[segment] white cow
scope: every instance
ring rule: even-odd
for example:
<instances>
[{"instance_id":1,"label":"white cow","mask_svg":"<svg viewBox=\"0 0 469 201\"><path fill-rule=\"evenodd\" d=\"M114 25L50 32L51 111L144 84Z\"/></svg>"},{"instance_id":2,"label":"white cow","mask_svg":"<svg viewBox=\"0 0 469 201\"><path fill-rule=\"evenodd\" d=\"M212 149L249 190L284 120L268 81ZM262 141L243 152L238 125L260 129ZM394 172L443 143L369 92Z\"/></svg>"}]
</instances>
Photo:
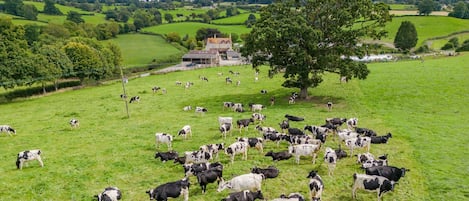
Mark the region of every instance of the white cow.
<instances>
[{"instance_id":1,"label":"white cow","mask_svg":"<svg viewBox=\"0 0 469 201\"><path fill-rule=\"evenodd\" d=\"M183 126L181 130L178 131L178 135L183 135L185 140L186 138L187 140L187 135L190 135L191 138L192 136L191 126L190 125L186 125L184 126Z\"/></svg>"},{"instance_id":2,"label":"white cow","mask_svg":"<svg viewBox=\"0 0 469 201\"><path fill-rule=\"evenodd\" d=\"M371 138L369 137L361 137L359 136L355 138L351 138L346 140L345 141L346 146L350 149L350 156L354 155L353 154L353 150L356 148L366 148L366 151L369 152L371 142Z\"/></svg>"},{"instance_id":3,"label":"white cow","mask_svg":"<svg viewBox=\"0 0 469 201\"><path fill-rule=\"evenodd\" d=\"M310 190L310 195L311 201L319 201L321 200L321 196L324 189L324 185L322 179L317 173L315 170L311 171L307 177L308 178L310 178L309 186Z\"/></svg>"},{"instance_id":4,"label":"white cow","mask_svg":"<svg viewBox=\"0 0 469 201\"><path fill-rule=\"evenodd\" d=\"M327 164L328 166L328 175L331 176L332 176L334 170L336 166L337 160L337 156L336 151L329 147L326 147L324 156L324 160Z\"/></svg>"},{"instance_id":5,"label":"white cow","mask_svg":"<svg viewBox=\"0 0 469 201\"><path fill-rule=\"evenodd\" d=\"M245 174L235 177L230 180L226 182L222 179L217 190L219 192L220 192L226 189L230 189L232 193L233 192L237 192L245 190L258 191L260 192L263 179L264 178L262 174L248 173L250 174Z\"/></svg>"},{"instance_id":6,"label":"white cow","mask_svg":"<svg viewBox=\"0 0 469 201\"><path fill-rule=\"evenodd\" d=\"M0 128L0 133L7 133L10 137L12 132L14 134L16 135L16 130L11 127L12 126L6 125L1 125Z\"/></svg>"},{"instance_id":7,"label":"white cow","mask_svg":"<svg viewBox=\"0 0 469 201\"><path fill-rule=\"evenodd\" d=\"M16 163L17 169L22 169L22 168L25 163L33 160L37 160L42 168L44 166L43 162L41 158L41 150L37 149L38 150L29 150L23 151L18 153Z\"/></svg>"},{"instance_id":8,"label":"white cow","mask_svg":"<svg viewBox=\"0 0 469 201\"><path fill-rule=\"evenodd\" d=\"M97 195L94 197L98 199L98 201L116 201L121 200L122 194L120 190L116 187L106 187L103 192Z\"/></svg>"},{"instance_id":9,"label":"white cow","mask_svg":"<svg viewBox=\"0 0 469 201\"><path fill-rule=\"evenodd\" d=\"M299 164L300 158L302 156L312 156L312 160L313 164L315 164L315 160L317 155L317 153L320 149L321 145L307 144L298 144L300 145L295 145L289 146L289 153L295 156L296 160L296 163Z\"/></svg>"},{"instance_id":10,"label":"white cow","mask_svg":"<svg viewBox=\"0 0 469 201\"><path fill-rule=\"evenodd\" d=\"M156 148L158 149L160 144L163 143L163 144L167 144L168 148L169 151L170 149L171 151L172 147L173 136L169 134L165 133L157 133L155 134L156 142Z\"/></svg>"}]
</instances>

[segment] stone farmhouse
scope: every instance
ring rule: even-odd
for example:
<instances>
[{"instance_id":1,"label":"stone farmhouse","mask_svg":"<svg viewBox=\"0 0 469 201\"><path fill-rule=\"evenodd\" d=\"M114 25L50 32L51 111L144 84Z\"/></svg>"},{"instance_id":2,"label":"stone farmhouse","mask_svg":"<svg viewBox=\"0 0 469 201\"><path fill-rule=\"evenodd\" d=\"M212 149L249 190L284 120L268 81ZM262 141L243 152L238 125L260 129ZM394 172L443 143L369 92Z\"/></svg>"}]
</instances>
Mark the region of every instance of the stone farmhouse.
<instances>
[{"instance_id":1,"label":"stone farmhouse","mask_svg":"<svg viewBox=\"0 0 469 201\"><path fill-rule=\"evenodd\" d=\"M197 64L208 65L219 65L222 60L237 60L241 59L240 53L234 50L233 51L233 46L231 38L220 38L214 37L206 39L206 45L204 50L192 50L186 54L182 58L183 62L186 66L199 65Z\"/></svg>"}]
</instances>

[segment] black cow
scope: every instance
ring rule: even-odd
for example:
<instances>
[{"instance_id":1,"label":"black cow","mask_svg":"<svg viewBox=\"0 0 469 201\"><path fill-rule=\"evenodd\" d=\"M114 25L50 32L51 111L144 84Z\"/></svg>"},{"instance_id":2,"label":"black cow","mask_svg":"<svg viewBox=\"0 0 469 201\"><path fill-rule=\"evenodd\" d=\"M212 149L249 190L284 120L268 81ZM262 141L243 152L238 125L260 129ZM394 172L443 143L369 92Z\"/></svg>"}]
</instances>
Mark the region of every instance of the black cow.
<instances>
[{"instance_id":1,"label":"black cow","mask_svg":"<svg viewBox=\"0 0 469 201\"><path fill-rule=\"evenodd\" d=\"M369 191L377 191L378 201L379 201L383 194L387 192L392 191L394 188L394 182L386 178L381 176L372 175L360 174L356 174L356 172L353 176L354 182L352 189L352 198L355 199L356 197L356 190L361 189L363 189Z\"/></svg>"},{"instance_id":2,"label":"black cow","mask_svg":"<svg viewBox=\"0 0 469 201\"><path fill-rule=\"evenodd\" d=\"M218 180L219 181L222 179L223 175L223 166L216 166L218 167L211 168L202 172L198 174L197 173L197 178L198 182L201 187L202 191L202 193L205 193L207 184L212 183Z\"/></svg>"},{"instance_id":3,"label":"black cow","mask_svg":"<svg viewBox=\"0 0 469 201\"><path fill-rule=\"evenodd\" d=\"M265 200L261 191L253 192L252 192L248 190L244 190L244 191L232 193L227 197L221 200L222 201L253 201L257 199L258 199Z\"/></svg>"},{"instance_id":4,"label":"black cow","mask_svg":"<svg viewBox=\"0 0 469 201\"><path fill-rule=\"evenodd\" d=\"M386 134L388 135L382 136L371 136L371 143L374 144L380 144L387 143L390 137L391 138L392 138L392 134L390 133Z\"/></svg>"},{"instance_id":5,"label":"black cow","mask_svg":"<svg viewBox=\"0 0 469 201\"><path fill-rule=\"evenodd\" d=\"M178 157L174 159L174 163L185 164L186 158L186 156L181 156L183 157Z\"/></svg>"},{"instance_id":6,"label":"black cow","mask_svg":"<svg viewBox=\"0 0 469 201\"><path fill-rule=\"evenodd\" d=\"M400 178L405 176L406 171L410 171L409 169L403 168L399 168L392 166L373 166L375 167L370 167L365 169L366 174L369 175L373 175L382 176L392 181L397 182L398 182Z\"/></svg>"},{"instance_id":7,"label":"black cow","mask_svg":"<svg viewBox=\"0 0 469 201\"><path fill-rule=\"evenodd\" d=\"M339 144L339 149L337 149L335 150L337 157L337 159L345 158L347 157L347 153L343 150L342 150L340 145Z\"/></svg>"},{"instance_id":8,"label":"black cow","mask_svg":"<svg viewBox=\"0 0 469 201\"><path fill-rule=\"evenodd\" d=\"M237 125L239 129L240 133L241 131L241 129L245 127L246 127L247 130L250 123L254 123L254 119L250 118L251 119L243 119L237 120Z\"/></svg>"},{"instance_id":9,"label":"black cow","mask_svg":"<svg viewBox=\"0 0 469 201\"><path fill-rule=\"evenodd\" d=\"M270 151L264 156L271 156L274 161L287 160L291 158L292 156L293 155L288 152L289 151L285 151L277 152Z\"/></svg>"},{"instance_id":10,"label":"black cow","mask_svg":"<svg viewBox=\"0 0 469 201\"><path fill-rule=\"evenodd\" d=\"M286 113L285 118L286 118L291 121L304 121L304 118L291 115L287 114Z\"/></svg>"},{"instance_id":11,"label":"black cow","mask_svg":"<svg viewBox=\"0 0 469 201\"><path fill-rule=\"evenodd\" d=\"M94 196L99 201L114 201L121 200L122 196L122 194L120 190L116 187L107 187L103 192L99 194Z\"/></svg>"},{"instance_id":12,"label":"black cow","mask_svg":"<svg viewBox=\"0 0 469 201\"><path fill-rule=\"evenodd\" d=\"M305 135L305 134L301 129L297 128L288 128L288 134L293 135Z\"/></svg>"},{"instance_id":13,"label":"black cow","mask_svg":"<svg viewBox=\"0 0 469 201\"><path fill-rule=\"evenodd\" d=\"M159 186L154 189L151 189L145 192L149 194L150 200L165 201L170 197L172 198L176 198L178 197L182 194L184 197L184 201L188 201L189 199L189 191L190 183L188 179L186 178L182 178L184 179L173 182L166 183Z\"/></svg>"},{"instance_id":14,"label":"black cow","mask_svg":"<svg viewBox=\"0 0 469 201\"><path fill-rule=\"evenodd\" d=\"M356 129L355 127L355 131L360 134L364 135L368 137L375 136L377 135L376 132L370 129L366 128L361 128L357 127Z\"/></svg>"},{"instance_id":15,"label":"black cow","mask_svg":"<svg viewBox=\"0 0 469 201\"><path fill-rule=\"evenodd\" d=\"M164 162L168 161L169 160L176 160L174 159L178 158L178 152L174 151L170 151L166 152L156 152L155 157L155 159L160 158L161 161Z\"/></svg>"},{"instance_id":16,"label":"black cow","mask_svg":"<svg viewBox=\"0 0 469 201\"><path fill-rule=\"evenodd\" d=\"M263 174L265 179L270 178L276 178L278 176L279 172L279 170L274 166L270 166L264 169L256 167L255 167L251 169L251 173L262 174Z\"/></svg>"},{"instance_id":17,"label":"black cow","mask_svg":"<svg viewBox=\"0 0 469 201\"><path fill-rule=\"evenodd\" d=\"M325 121L326 124L328 124L328 123L338 127L339 126L340 126L348 120L345 118L327 118Z\"/></svg>"}]
</instances>

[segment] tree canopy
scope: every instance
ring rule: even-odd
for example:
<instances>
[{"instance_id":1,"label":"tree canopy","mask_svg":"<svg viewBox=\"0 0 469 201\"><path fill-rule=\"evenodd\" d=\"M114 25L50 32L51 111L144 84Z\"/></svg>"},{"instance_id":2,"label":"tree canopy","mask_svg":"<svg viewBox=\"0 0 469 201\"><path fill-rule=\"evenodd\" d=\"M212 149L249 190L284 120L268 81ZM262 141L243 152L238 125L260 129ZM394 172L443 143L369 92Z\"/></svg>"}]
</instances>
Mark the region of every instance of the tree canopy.
<instances>
[{"instance_id":1,"label":"tree canopy","mask_svg":"<svg viewBox=\"0 0 469 201\"><path fill-rule=\"evenodd\" d=\"M397 32L395 37L394 42L395 47L405 52L407 52L412 48L416 46L418 39L417 32L415 27L414 24L409 21L403 21L400 26Z\"/></svg>"},{"instance_id":2,"label":"tree canopy","mask_svg":"<svg viewBox=\"0 0 469 201\"><path fill-rule=\"evenodd\" d=\"M369 73L366 64L352 61L349 56L363 56L366 52L358 45L361 39L368 37L377 39L385 36L386 32L381 28L391 19L386 5L381 3L374 3L369 0L358 0L354 1L342 0L316 0L300 1L288 0L274 3L261 9L261 16L254 25L252 30L246 38L244 47L242 51L243 55L250 58L254 68L266 64L270 66L269 77L282 71L285 79L283 86L300 89L300 98L306 98L308 94L308 88L318 86L322 81L323 74L327 72L335 73L349 78L353 77L361 79L365 79Z\"/></svg>"}]
</instances>

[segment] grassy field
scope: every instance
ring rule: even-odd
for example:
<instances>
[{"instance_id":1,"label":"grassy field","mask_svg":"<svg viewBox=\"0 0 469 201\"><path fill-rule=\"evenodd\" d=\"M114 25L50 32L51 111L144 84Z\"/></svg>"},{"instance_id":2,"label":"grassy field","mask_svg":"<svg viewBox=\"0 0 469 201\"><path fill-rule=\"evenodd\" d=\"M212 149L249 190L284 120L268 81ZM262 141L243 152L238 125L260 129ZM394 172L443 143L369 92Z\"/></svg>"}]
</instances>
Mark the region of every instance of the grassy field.
<instances>
[{"instance_id":1,"label":"grassy field","mask_svg":"<svg viewBox=\"0 0 469 201\"><path fill-rule=\"evenodd\" d=\"M287 97L294 90L280 87L282 78L278 75L272 79L266 78L267 69L262 67L259 81L254 83L254 71L248 66L221 67L163 74L130 80L126 87L129 96L140 95L141 102L129 104L130 118L126 118L125 103L118 97L122 92L121 83L111 82L92 88L87 88L16 101L0 105L3 114L0 118L1 124L9 124L17 129L18 135L11 137L0 135L0 158L1 184L8 187L0 192L0 200L90 200L106 186L118 186L123 192L123 200L149 200L145 191L158 185L184 177L182 167L171 162L163 163L153 158L155 153L154 132L166 132L174 134L186 123L192 126L194 137L185 141L176 136L173 144L174 150L180 152L197 149L202 144L223 142L232 144L235 136L260 136L252 127L241 134L236 130L225 141L221 138L217 126L217 116L232 116L235 120L250 117L251 113L236 113L222 110L222 101L268 104L270 96L277 97L277 103L261 112L269 117L263 125L278 128L278 124L286 113L305 117L305 122L292 122L292 127L302 127L306 124L322 124L327 117L358 117L360 126L371 128L379 133L392 132L393 137L388 144L372 145L370 152L376 155L388 153L390 164L411 169L396 187L395 191L384 195L384 200L467 200L469 196L467 151L468 139L466 132L469 126L463 122L469 118L469 109L463 106L468 102L469 85L467 63L469 59L467 55L437 59L426 59L424 63L417 61L370 64L371 75L364 81L353 80L346 84L340 84L336 75L327 75L322 85L310 91L311 99L292 105L287 105ZM308 195L308 181L305 177L310 170L317 169L325 182L324 200L351 200L352 173L363 172L356 163L354 156L340 161L333 177L327 176L327 167L321 160L322 150L314 166L308 158L302 158L300 165L295 165L292 159L275 163L255 150L250 150L247 162L237 157L234 164L228 164L229 159L222 153L219 160L225 165L224 178L229 179L236 175L247 173L254 166L276 165L281 171L279 177L264 181L263 190L265 197L269 200L283 193L298 192ZM13 165L18 151L42 148L45 167L41 169L35 161L20 171ZM216 184L210 184L206 195L202 194L195 178L191 177L190 201L221 200L228 192L216 193ZM224 81L225 76L216 76L219 71L229 76L228 70L239 71L241 76L231 78L242 82L240 86L226 85ZM187 105L208 107L208 114L202 115L182 111L182 107ZM376 200L376 194L359 191L357 201ZM268 141L264 150L286 150L287 143L281 143L279 147ZM81 120L81 128L71 130L67 123L72 117ZM187 90L174 84L176 80L194 82L194 86ZM150 88L156 85L166 87L168 94L153 94ZM328 139L325 146L338 147L338 141L333 137ZM333 111L328 112L324 104L330 100L335 103ZM198 80L199 74L208 77L209 83ZM263 95L258 92L262 89L268 90L268 94ZM162 146L157 150L166 151L166 147Z\"/></svg>"},{"instance_id":2,"label":"grassy field","mask_svg":"<svg viewBox=\"0 0 469 201\"><path fill-rule=\"evenodd\" d=\"M417 10L416 6L415 5L403 4L388 4L391 10Z\"/></svg>"},{"instance_id":3,"label":"grassy field","mask_svg":"<svg viewBox=\"0 0 469 201\"><path fill-rule=\"evenodd\" d=\"M469 33L464 33L466 34L459 34L452 36L449 37L444 39L435 40L431 40L431 48L435 49L439 49L445 45L450 39L454 37L458 38L459 44L461 45L464 41L469 39Z\"/></svg>"},{"instance_id":4,"label":"grassy field","mask_svg":"<svg viewBox=\"0 0 469 201\"><path fill-rule=\"evenodd\" d=\"M181 37L185 36L187 34L190 36L195 37L197 30L201 28L215 28L219 30L223 33L238 33L239 35L245 33L249 33L250 29L243 25L217 25L200 23L192 22L184 22L182 23L165 24L151 27L143 28L142 31L162 34L166 34L171 32L175 32L179 33Z\"/></svg>"},{"instance_id":5,"label":"grassy field","mask_svg":"<svg viewBox=\"0 0 469 201\"><path fill-rule=\"evenodd\" d=\"M218 24L244 24L244 23L248 18L251 13L243 13L238 15L226 18L219 19L211 21L213 22L211 23ZM257 17L255 18L258 19L260 18L260 14L253 14Z\"/></svg>"},{"instance_id":6,"label":"grassy field","mask_svg":"<svg viewBox=\"0 0 469 201\"><path fill-rule=\"evenodd\" d=\"M154 60L159 61L175 55L182 54L180 50L169 44L160 36L140 34L127 34L123 35L120 35L115 39L108 40L116 44L120 47L122 53L124 66L128 67L137 66L142 66L146 65L150 63Z\"/></svg>"}]
</instances>

